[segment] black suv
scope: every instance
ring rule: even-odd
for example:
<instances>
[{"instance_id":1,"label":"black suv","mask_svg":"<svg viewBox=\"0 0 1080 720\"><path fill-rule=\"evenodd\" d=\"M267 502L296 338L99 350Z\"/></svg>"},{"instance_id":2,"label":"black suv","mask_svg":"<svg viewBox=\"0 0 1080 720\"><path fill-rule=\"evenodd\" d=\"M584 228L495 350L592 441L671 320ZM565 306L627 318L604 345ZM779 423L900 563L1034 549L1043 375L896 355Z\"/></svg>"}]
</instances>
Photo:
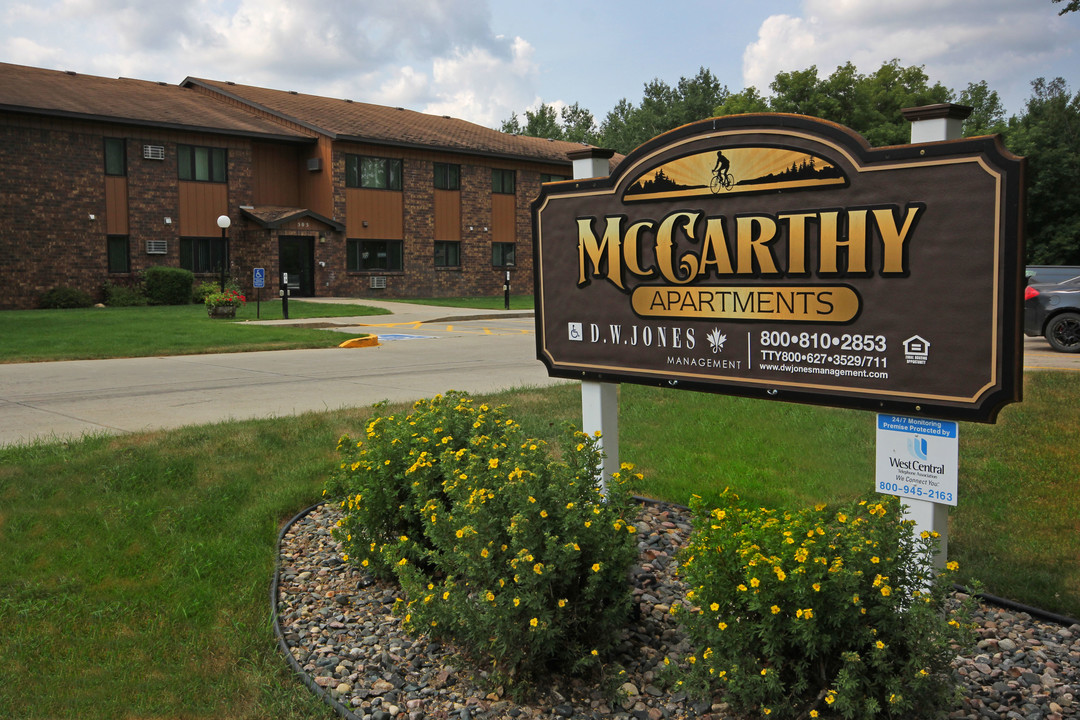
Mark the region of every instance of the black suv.
<instances>
[{"instance_id":1,"label":"black suv","mask_svg":"<svg viewBox=\"0 0 1080 720\"><path fill-rule=\"evenodd\" d=\"M1055 285L1039 283L1027 286L1025 291L1024 314L1024 333L1031 337L1045 336L1053 349L1062 352L1075 353L1080 352L1080 276Z\"/></svg>"}]
</instances>

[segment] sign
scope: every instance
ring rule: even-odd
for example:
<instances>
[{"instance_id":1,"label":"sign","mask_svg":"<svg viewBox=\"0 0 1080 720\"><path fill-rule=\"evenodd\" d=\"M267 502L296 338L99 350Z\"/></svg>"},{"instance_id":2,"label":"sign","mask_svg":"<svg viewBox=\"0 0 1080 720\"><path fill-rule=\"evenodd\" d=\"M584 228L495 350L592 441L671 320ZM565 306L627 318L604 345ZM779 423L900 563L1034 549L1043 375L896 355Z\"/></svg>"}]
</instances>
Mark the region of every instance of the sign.
<instances>
[{"instance_id":1,"label":"sign","mask_svg":"<svg viewBox=\"0 0 1080 720\"><path fill-rule=\"evenodd\" d=\"M656 138L629 155L609 178L545 184L533 206L536 302L537 353L552 376L613 382L627 382L897 413L992 422L999 408L1020 397L1022 270L1021 205L1023 161L1007 152L996 137L873 149L849 129L815 119L788 115L740 115L693 123Z\"/></svg>"},{"instance_id":2,"label":"sign","mask_svg":"<svg viewBox=\"0 0 1080 720\"><path fill-rule=\"evenodd\" d=\"M953 506L957 505L958 469L958 428L956 422L880 414L878 418L877 437L876 488L881 493Z\"/></svg>"},{"instance_id":3,"label":"sign","mask_svg":"<svg viewBox=\"0 0 1080 720\"><path fill-rule=\"evenodd\" d=\"M253 288L261 288L265 287L265 268L253 268Z\"/></svg>"}]
</instances>

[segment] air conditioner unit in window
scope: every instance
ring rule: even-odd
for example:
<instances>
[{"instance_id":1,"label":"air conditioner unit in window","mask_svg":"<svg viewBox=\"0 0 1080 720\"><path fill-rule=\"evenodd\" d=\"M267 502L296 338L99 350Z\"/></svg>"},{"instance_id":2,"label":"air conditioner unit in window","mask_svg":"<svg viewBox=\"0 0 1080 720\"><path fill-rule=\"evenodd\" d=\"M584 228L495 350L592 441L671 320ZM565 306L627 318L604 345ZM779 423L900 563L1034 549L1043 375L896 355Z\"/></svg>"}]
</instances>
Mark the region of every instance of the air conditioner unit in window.
<instances>
[{"instance_id":1,"label":"air conditioner unit in window","mask_svg":"<svg viewBox=\"0 0 1080 720\"><path fill-rule=\"evenodd\" d=\"M147 240L146 247L146 254L167 254L167 240Z\"/></svg>"},{"instance_id":2,"label":"air conditioner unit in window","mask_svg":"<svg viewBox=\"0 0 1080 720\"><path fill-rule=\"evenodd\" d=\"M372 276L370 279L370 289L386 289L386 276Z\"/></svg>"},{"instance_id":3,"label":"air conditioner unit in window","mask_svg":"<svg viewBox=\"0 0 1080 720\"><path fill-rule=\"evenodd\" d=\"M165 150L164 146L148 145L143 145L143 155L144 159L155 160L165 160Z\"/></svg>"}]
</instances>

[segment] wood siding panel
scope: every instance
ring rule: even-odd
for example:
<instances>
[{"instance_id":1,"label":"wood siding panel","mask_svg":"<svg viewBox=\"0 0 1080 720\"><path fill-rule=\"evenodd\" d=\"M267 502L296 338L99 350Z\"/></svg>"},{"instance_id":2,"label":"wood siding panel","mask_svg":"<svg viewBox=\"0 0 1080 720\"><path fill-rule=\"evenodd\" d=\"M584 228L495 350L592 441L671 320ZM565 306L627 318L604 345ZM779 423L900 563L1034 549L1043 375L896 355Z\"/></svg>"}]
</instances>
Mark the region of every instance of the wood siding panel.
<instances>
[{"instance_id":1,"label":"wood siding panel","mask_svg":"<svg viewBox=\"0 0 1080 720\"><path fill-rule=\"evenodd\" d=\"M290 207L297 207L300 203L300 192L298 172L307 172L299 169L302 163L305 168L307 163L301 160L298 149L291 146L254 143L252 147L253 171L253 205L272 205Z\"/></svg>"},{"instance_id":2,"label":"wood siding panel","mask_svg":"<svg viewBox=\"0 0 1080 720\"><path fill-rule=\"evenodd\" d=\"M434 194L434 240L461 241L461 191L435 189Z\"/></svg>"},{"instance_id":3,"label":"wood siding panel","mask_svg":"<svg viewBox=\"0 0 1080 720\"><path fill-rule=\"evenodd\" d=\"M107 176L105 180L106 222L106 233L110 235L129 235L128 192L127 177L117 177Z\"/></svg>"},{"instance_id":4,"label":"wood siding panel","mask_svg":"<svg viewBox=\"0 0 1080 720\"><path fill-rule=\"evenodd\" d=\"M403 193L395 191L371 190L348 188L346 192L346 232L348 238L403 239Z\"/></svg>"},{"instance_id":5,"label":"wood siding panel","mask_svg":"<svg viewBox=\"0 0 1080 720\"><path fill-rule=\"evenodd\" d=\"M205 237L220 236L221 230L217 225L217 218L223 214L228 214L228 185L221 183L197 182L179 182L179 204L180 212L178 232L183 237Z\"/></svg>"},{"instance_id":6,"label":"wood siding panel","mask_svg":"<svg viewBox=\"0 0 1080 720\"><path fill-rule=\"evenodd\" d=\"M516 208L516 195L500 194L492 194L492 219L491 238L493 242L514 242L516 238L515 226L516 222L515 212Z\"/></svg>"}]
</instances>

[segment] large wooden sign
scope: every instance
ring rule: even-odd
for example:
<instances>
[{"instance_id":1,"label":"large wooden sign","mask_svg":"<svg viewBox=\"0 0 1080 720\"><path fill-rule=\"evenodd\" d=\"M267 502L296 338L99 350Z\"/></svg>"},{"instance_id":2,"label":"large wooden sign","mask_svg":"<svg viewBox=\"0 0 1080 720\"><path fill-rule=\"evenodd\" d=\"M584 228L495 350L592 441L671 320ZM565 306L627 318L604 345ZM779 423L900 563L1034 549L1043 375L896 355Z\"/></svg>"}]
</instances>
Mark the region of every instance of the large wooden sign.
<instances>
[{"instance_id":1,"label":"large wooden sign","mask_svg":"<svg viewBox=\"0 0 1080 720\"><path fill-rule=\"evenodd\" d=\"M546 184L533 206L537 351L552 376L647 384L899 413L992 422L1000 406L1019 399L1021 388L1022 160L1006 152L996 137L871 149L853 131L824 121L789 115L744 115L691 124L654 139L625 159L610 178Z\"/></svg>"}]
</instances>

